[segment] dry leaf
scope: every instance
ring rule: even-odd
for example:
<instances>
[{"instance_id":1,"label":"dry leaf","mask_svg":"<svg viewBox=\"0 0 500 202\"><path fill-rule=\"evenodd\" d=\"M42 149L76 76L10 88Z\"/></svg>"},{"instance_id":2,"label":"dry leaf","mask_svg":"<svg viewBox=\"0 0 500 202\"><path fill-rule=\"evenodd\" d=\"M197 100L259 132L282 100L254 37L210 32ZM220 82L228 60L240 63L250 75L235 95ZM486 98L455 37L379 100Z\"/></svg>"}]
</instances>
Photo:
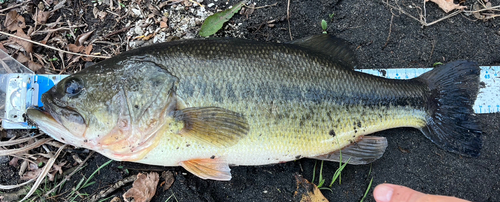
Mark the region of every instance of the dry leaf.
<instances>
[{"instance_id":1,"label":"dry leaf","mask_svg":"<svg viewBox=\"0 0 500 202\"><path fill-rule=\"evenodd\" d=\"M69 51L73 52L78 53L82 52L85 48L86 47L79 45L81 46L78 46L74 44L68 44L67 48L68 48Z\"/></svg>"},{"instance_id":2,"label":"dry leaf","mask_svg":"<svg viewBox=\"0 0 500 202\"><path fill-rule=\"evenodd\" d=\"M84 43L90 36L94 31L89 31L91 32L87 32L80 35L76 38L75 45L79 46L84 44Z\"/></svg>"},{"instance_id":3,"label":"dry leaf","mask_svg":"<svg viewBox=\"0 0 500 202\"><path fill-rule=\"evenodd\" d=\"M138 174L136 179L133 184L133 187L126 192L123 196L124 200L128 202L132 200L128 200L132 198L133 198L135 202L149 202L156 192L156 188L159 181L159 177L158 173L154 172L150 172L150 173L146 175L141 173Z\"/></svg>"},{"instance_id":4,"label":"dry leaf","mask_svg":"<svg viewBox=\"0 0 500 202\"><path fill-rule=\"evenodd\" d=\"M23 54L21 53L19 53L16 59L17 61L21 63L25 63L29 61L30 59Z\"/></svg>"},{"instance_id":5,"label":"dry leaf","mask_svg":"<svg viewBox=\"0 0 500 202\"><path fill-rule=\"evenodd\" d=\"M9 165L14 167L18 167L20 165L18 164L19 158L15 157L14 156L11 160L10 162L9 160Z\"/></svg>"},{"instance_id":6,"label":"dry leaf","mask_svg":"<svg viewBox=\"0 0 500 202\"><path fill-rule=\"evenodd\" d=\"M45 24L49 18L50 16L50 12L44 12L40 10L40 12L39 10L36 16L36 21L40 24Z\"/></svg>"},{"instance_id":7,"label":"dry leaf","mask_svg":"<svg viewBox=\"0 0 500 202\"><path fill-rule=\"evenodd\" d=\"M299 197L301 202L328 202L328 200L323 196L321 192L317 187L316 185L311 183L298 174L295 174L296 181L297 185L296 191L294 193L293 197L297 199L298 199Z\"/></svg>"},{"instance_id":8,"label":"dry leaf","mask_svg":"<svg viewBox=\"0 0 500 202\"><path fill-rule=\"evenodd\" d=\"M12 38L12 42L13 41L18 44L22 46L26 52L31 53L32 53L32 49L33 45L32 43L25 40L18 39L16 38ZM26 35L22 29L18 27L17 31L15 35L20 37L23 38L31 40L31 38L27 35Z\"/></svg>"},{"instance_id":9,"label":"dry leaf","mask_svg":"<svg viewBox=\"0 0 500 202\"><path fill-rule=\"evenodd\" d=\"M4 26L10 31L15 31L19 29L17 28L26 28L25 21L24 17L23 17L16 12L18 11L13 10L8 13L7 12L6 18L4 22Z\"/></svg>"},{"instance_id":10,"label":"dry leaf","mask_svg":"<svg viewBox=\"0 0 500 202\"><path fill-rule=\"evenodd\" d=\"M169 189L171 187L175 180L173 173L170 171L165 171L162 173L162 177L165 181L161 184L163 184L163 190L165 191Z\"/></svg>"},{"instance_id":11,"label":"dry leaf","mask_svg":"<svg viewBox=\"0 0 500 202\"><path fill-rule=\"evenodd\" d=\"M0 45L0 50L4 50L2 51L7 52L7 50L1 42Z\"/></svg>"},{"instance_id":12,"label":"dry leaf","mask_svg":"<svg viewBox=\"0 0 500 202\"><path fill-rule=\"evenodd\" d=\"M93 48L93 45L91 44L87 46L86 46L85 50L85 54L90 55L91 52Z\"/></svg>"},{"instance_id":13,"label":"dry leaf","mask_svg":"<svg viewBox=\"0 0 500 202\"><path fill-rule=\"evenodd\" d=\"M189 7L193 5L193 3L192 2L188 0L184 0L183 3L183 4L185 7Z\"/></svg>"},{"instance_id":14,"label":"dry leaf","mask_svg":"<svg viewBox=\"0 0 500 202\"><path fill-rule=\"evenodd\" d=\"M32 61L28 61L28 68L35 72L36 72L41 69L42 69L43 66L40 64L36 62Z\"/></svg>"},{"instance_id":15,"label":"dry leaf","mask_svg":"<svg viewBox=\"0 0 500 202\"><path fill-rule=\"evenodd\" d=\"M121 198L117 197L115 197L109 202L122 202Z\"/></svg>"},{"instance_id":16,"label":"dry leaf","mask_svg":"<svg viewBox=\"0 0 500 202\"><path fill-rule=\"evenodd\" d=\"M38 170L29 171L25 173L25 174L20 177L21 180L29 180L34 179L38 177L42 171L42 169L36 169Z\"/></svg>"},{"instance_id":17,"label":"dry leaf","mask_svg":"<svg viewBox=\"0 0 500 202\"><path fill-rule=\"evenodd\" d=\"M107 15L107 12L103 11L99 11L98 14L99 19L100 19L102 22Z\"/></svg>"},{"instance_id":18,"label":"dry leaf","mask_svg":"<svg viewBox=\"0 0 500 202\"><path fill-rule=\"evenodd\" d=\"M459 4L456 4L452 1L454 0L425 0L426 2L431 1L437 4L441 9L447 13L455 9L464 9L468 7L464 6L460 6Z\"/></svg>"},{"instance_id":19,"label":"dry leaf","mask_svg":"<svg viewBox=\"0 0 500 202\"><path fill-rule=\"evenodd\" d=\"M160 21L160 28L168 28L168 26L166 22L162 21Z\"/></svg>"}]
</instances>

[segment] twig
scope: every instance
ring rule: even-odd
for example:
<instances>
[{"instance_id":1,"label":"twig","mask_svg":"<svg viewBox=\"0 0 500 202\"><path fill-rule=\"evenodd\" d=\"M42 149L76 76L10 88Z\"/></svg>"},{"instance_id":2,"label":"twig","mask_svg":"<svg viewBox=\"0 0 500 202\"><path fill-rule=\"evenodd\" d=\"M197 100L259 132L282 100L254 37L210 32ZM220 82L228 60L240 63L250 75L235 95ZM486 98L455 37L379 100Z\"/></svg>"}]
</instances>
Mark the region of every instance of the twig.
<instances>
[{"instance_id":1,"label":"twig","mask_svg":"<svg viewBox=\"0 0 500 202\"><path fill-rule=\"evenodd\" d=\"M478 10L470 11L465 11L463 12L470 13L474 13L478 12L487 11L496 10L496 8L500 8L500 4L499 6L489 7L491 8L486 8Z\"/></svg>"},{"instance_id":2,"label":"twig","mask_svg":"<svg viewBox=\"0 0 500 202\"><path fill-rule=\"evenodd\" d=\"M292 39L293 41L293 37L291 32L290 23L290 0L288 0L287 7L287 13L288 29L291 41Z\"/></svg>"},{"instance_id":3,"label":"twig","mask_svg":"<svg viewBox=\"0 0 500 202\"><path fill-rule=\"evenodd\" d=\"M0 10L0 13L2 13L6 11L14 8L19 7L25 4L23 3L21 3L10 7L8 7L4 9Z\"/></svg>"},{"instance_id":4,"label":"twig","mask_svg":"<svg viewBox=\"0 0 500 202\"><path fill-rule=\"evenodd\" d=\"M432 47L430 55L428 60L431 60L433 53L433 52L435 48L435 46L437 42L436 40L433 40L432 45Z\"/></svg>"},{"instance_id":5,"label":"twig","mask_svg":"<svg viewBox=\"0 0 500 202\"><path fill-rule=\"evenodd\" d=\"M0 31L0 35L1 34L18 39L30 42L31 43L41 46L58 51L64 52L64 53L76 55L81 56L98 58L102 58L106 59L111 57L108 56L101 56L89 55L77 53L72 52L68 51L67 51L53 47L40 43L27 39L10 34L2 31Z\"/></svg>"},{"instance_id":6,"label":"twig","mask_svg":"<svg viewBox=\"0 0 500 202\"><path fill-rule=\"evenodd\" d=\"M112 186L107 189L102 191L97 194L93 195L90 200L87 201L92 202L98 201L98 200L107 196L114 191L128 183L132 182L137 179L137 175L132 175L117 182Z\"/></svg>"},{"instance_id":7,"label":"twig","mask_svg":"<svg viewBox=\"0 0 500 202\"><path fill-rule=\"evenodd\" d=\"M449 18L459 14L463 12L463 10L458 10L446 16L432 22L427 24L426 26L430 26L437 23L441 21Z\"/></svg>"},{"instance_id":8,"label":"twig","mask_svg":"<svg viewBox=\"0 0 500 202\"><path fill-rule=\"evenodd\" d=\"M260 6L261 7L256 7L253 9L259 9L269 7L276 6L277 5L277 1L276 3L268 5Z\"/></svg>"},{"instance_id":9,"label":"twig","mask_svg":"<svg viewBox=\"0 0 500 202\"><path fill-rule=\"evenodd\" d=\"M75 170L63 178L59 184L58 184L52 189L43 195L46 197L47 197L59 187L72 177L72 175L73 175L80 170L80 169L90 158L95 152L93 150L76 168Z\"/></svg>"},{"instance_id":10,"label":"twig","mask_svg":"<svg viewBox=\"0 0 500 202\"><path fill-rule=\"evenodd\" d=\"M114 31L110 33L103 37L106 38L107 38L111 36L125 31L131 28L131 26L128 26L119 30Z\"/></svg>"},{"instance_id":11,"label":"twig","mask_svg":"<svg viewBox=\"0 0 500 202\"><path fill-rule=\"evenodd\" d=\"M465 11L461 10L458 10L446 16L434 21L430 23L427 23L426 21L418 19L405 11L403 9L399 8L396 7L388 3L389 2L381 1L385 4L392 8L397 10L411 18L419 22L423 26L430 26L444 20L454 16Z\"/></svg>"},{"instance_id":12,"label":"twig","mask_svg":"<svg viewBox=\"0 0 500 202\"><path fill-rule=\"evenodd\" d=\"M388 44L391 34L392 30L393 19L394 15L392 12L392 10L391 8L391 13L392 13L391 18L389 32L385 45L382 47L382 50L385 49Z\"/></svg>"}]
</instances>

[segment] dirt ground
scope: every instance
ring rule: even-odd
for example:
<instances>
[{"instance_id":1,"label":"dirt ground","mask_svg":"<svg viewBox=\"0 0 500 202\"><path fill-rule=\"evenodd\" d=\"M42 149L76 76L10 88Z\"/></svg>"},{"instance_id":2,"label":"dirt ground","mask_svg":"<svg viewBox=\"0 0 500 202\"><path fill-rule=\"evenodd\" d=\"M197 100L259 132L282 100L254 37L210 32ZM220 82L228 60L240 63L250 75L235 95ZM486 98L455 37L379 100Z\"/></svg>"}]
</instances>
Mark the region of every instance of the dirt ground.
<instances>
[{"instance_id":1,"label":"dirt ground","mask_svg":"<svg viewBox=\"0 0 500 202\"><path fill-rule=\"evenodd\" d=\"M328 23L327 32L350 42L358 58L358 68L407 68L430 67L437 62L443 63L465 59L475 61L482 65L500 65L500 19L479 20L474 14L461 13L430 26L426 26L397 10L399 8L418 18L423 11L423 1L411 0L369 0L306 0L290 2L290 32L294 39L322 33L320 22L324 18ZM330 190L321 191L329 201L360 201L373 177L373 185L365 201L374 201L371 193L376 185L386 182L404 185L420 191L433 194L450 195L477 202L500 201L500 114L478 114L484 132L482 153L477 159L464 157L441 150L417 130L408 128L395 129L381 132L375 135L387 137L389 145L383 157L370 165L354 166L348 165L342 173L342 184L336 182ZM297 188L294 173L302 174L305 179L312 180L315 160L304 159L275 165L250 167L232 167L232 180L228 182L202 180L188 173L183 168L165 168L131 163L113 162L97 174L95 184L79 191L83 193L95 193L130 175L143 171L173 171L175 180L171 188L165 191L160 186L152 201L258 201L298 201L294 194ZM287 17L287 1L257 0L255 6L277 5L258 9L248 16L237 14L228 22L231 26L227 26L216 36L237 36L255 40L275 42L291 41ZM115 44L95 43L93 51L112 54L126 50L127 29L110 37L102 37L119 30L135 24L126 24L139 18L131 16L116 21L116 16L110 14L100 20L93 15L93 4L87 1L68 1L66 5L49 18L48 22L54 22L58 16L63 16L64 21L79 22L83 20L88 26L80 28L79 34L96 29L90 38L111 42ZM83 176L88 176L109 159L95 153L86 167L72 177L63 187L62 193L70 191ZM0 166L0 184L18 184L17 168L3 162ZM425 5L426 23L448 16L436 4L429 2ZM224 9L238 1L204 0L203 5L216 4L211 7L206 6L207 11L215 12L216 7ZM327 185L338 167L338 163L324 162L323 172ZM65 152L63 158L70 160L73 153L84 159L89 152L70 149ZM58 53L35 45L33 52L52 56ZM68 67L66 72L76 71L85 66L85 62L81 60ZM120 196L131 187L131 183L113 192L113 196ZM60 73L52 69L45 67L37 72ZM62 69L61 62L53 61L54 69ZM43 40L45 36L38 35L32 38L35 42ZM476 0L466 0L464 4L470 8ZM490 1L493 6L499 5L500 1ZM25 20L27 25L34 24L33 20ZM60 201L65 200L63 195L54 199ZM104 4L95 7L105 10ZM40 1L34 0L33 5L39 5ZM25 18L29 19L30 13L24 13ZM0 21L4 21L5 15L0 15ZM124 1L125 7L132 2ZM5 36L0 36L0 40L6 40ZM390 8L386 3L396 6ZM319 170L317 170L315 184Z\"/></svg>"}]
</instances>

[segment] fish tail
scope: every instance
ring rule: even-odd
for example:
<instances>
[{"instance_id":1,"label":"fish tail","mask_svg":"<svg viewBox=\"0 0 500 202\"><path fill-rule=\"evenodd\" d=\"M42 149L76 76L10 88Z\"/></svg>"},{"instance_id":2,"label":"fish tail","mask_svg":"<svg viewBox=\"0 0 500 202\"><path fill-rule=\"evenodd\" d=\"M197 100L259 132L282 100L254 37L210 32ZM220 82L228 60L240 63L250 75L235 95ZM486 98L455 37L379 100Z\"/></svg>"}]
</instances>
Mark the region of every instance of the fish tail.
<instances>
[{"instance_id":1,"label":"fish tail","mask_svg":"<svg viewBox=\"0 0 500 202\"><path fill-rule=\"evenodd\" d=\"M482 143L481 136L482 132L478 121L472 107L479 91L479 82L480 68L476 63L468 61L455 61L434 69L422 75L416 79L426 83L430 92L427 98L427 108L428 116L426 126L420 129L425 135L429 139L440 147L448 151L462 155L475 157L479 155L482 147Z\"/></svg>"}]
</instances>

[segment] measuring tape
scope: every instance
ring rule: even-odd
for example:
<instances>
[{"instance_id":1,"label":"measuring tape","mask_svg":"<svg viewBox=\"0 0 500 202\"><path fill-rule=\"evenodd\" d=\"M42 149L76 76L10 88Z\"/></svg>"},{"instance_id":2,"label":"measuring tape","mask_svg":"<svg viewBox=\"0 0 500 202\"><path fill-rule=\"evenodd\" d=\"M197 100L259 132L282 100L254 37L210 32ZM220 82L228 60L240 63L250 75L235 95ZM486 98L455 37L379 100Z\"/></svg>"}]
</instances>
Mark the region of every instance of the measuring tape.
<instances>
[{"instance_id":1,"label":"measuring tape","mask_svg":"<svg viewBox=\"0 0 500 202\"><path fill-rule=\"evenodd\" d=\"M31 129L36 128L23 121L26 109L32 106L42 106L41 99L41 95L47 91L68 75L40 75L20 73L11 73L9 74L0 74L0 93L5 92L5 97L0 96L0 103L2 98L5 98L4 106L5 110L3 115L2 126L5 129ZM477 98L473 107L475 113L493 113L500 112L500 66L481 66L480 81L481 85ZM432 68L407 68L405 69L355 69L357 71L391 79L411 79L419 76L428 71L432 70Z\"/></svg>"}]
</instances>

